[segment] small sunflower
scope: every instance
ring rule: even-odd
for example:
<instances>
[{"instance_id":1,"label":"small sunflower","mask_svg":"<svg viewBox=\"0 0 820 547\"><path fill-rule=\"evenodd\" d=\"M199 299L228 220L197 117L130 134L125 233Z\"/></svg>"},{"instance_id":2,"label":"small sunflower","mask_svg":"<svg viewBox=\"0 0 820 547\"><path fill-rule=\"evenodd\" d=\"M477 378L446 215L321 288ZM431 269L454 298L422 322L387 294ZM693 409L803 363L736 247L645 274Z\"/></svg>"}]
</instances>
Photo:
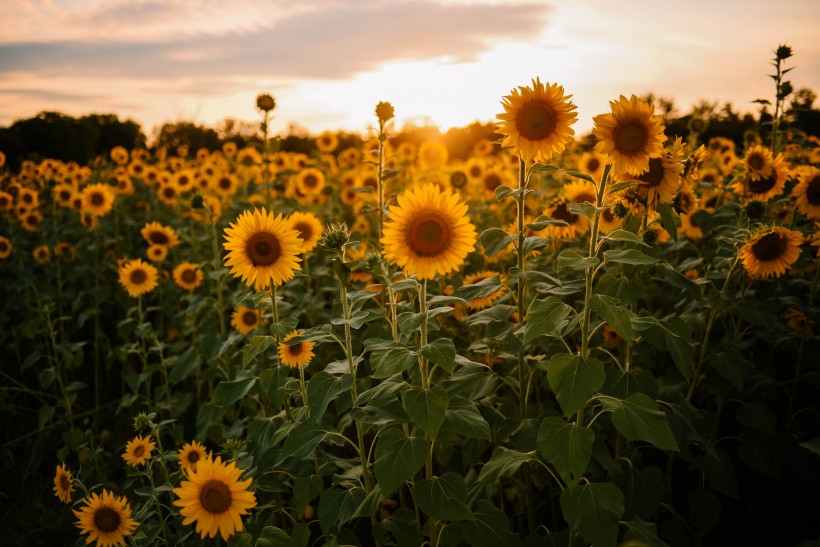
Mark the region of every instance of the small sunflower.
<instances>
[{"instance_id":1,"label":"small sunflower","mask_svg":"<svg viewBox=\"0 0 820 547\"><path fill-rule=\"evenodd\" d=\"M151 451L155 448L156 444L152 440L150 434L144 437L137 435L135 438L128 442L124 452L121 457L129 464L134 467L145 464L152 456Z\"/></svg>"},{"instance_id":2,"label":"small sunflower","mask_svg":"<svg viewBox=\"0 0 820 547\"><path fill-rule=\"evenodd\" d=\"M594 152L584 152L581 156L578 163L578 167L581 172L591 175L593 179L598 180L601 178L606 161L606 157Z\"/></svg>"},{"instance_id":3,"label":"small sunflower","mask_svg":"<svg viewBox=\"0 0 820 547\"><path fill-rule=\"evenodd\" d=\"M112 209L115 198L114 194L107 185L100 183L95 183L85 187L82 192L82 211L97 217L101 217L107 214Z\"/></svg>"},{"instance_id":4,"label":"small sunflower","mask_svg":"<svg viewBox=\"0 0 820 547\"><path fill-rule=\"evenodd\" d=\"M11 254L13 246L10 240L4 236L0 236L0 259L8 258Z\"/></svg>"},{"instance_id":5,"label":"small sunflower","mask_svg":"<svg viewBox=\"0 0 820 547\"><path fill-rule=\"evenodd\" d=\"M150 245L160 245L169 248L176 246L179 242L179 238L175 230L169 227L163 225L155 221L153 221L146 224L141 230L141 234L145 240Z\"/></svg>"},{"instance_id":6,"label":"small sunflower","mask_svg":"<svg viewBox=\"0 0 820 547\"><path fill-rule=\"evenodd\" d=\"M179 464L183 470L188 469L196 470L198 462L207 458L209 455L204 446L195 441L184 444L182 448L179 449L178 456Z\"/></svg>"},{"instance_id":7,"label":"small sunflower","mask_svg":"<svg viewBox=\"0 0 820 547\"><path fill-rule=\"evenodd\" d=\"M809 219L820 220L820 169L812 166L804 170L798 177L798 183L793 189L792 194L796 199L796 203L797 209Z\"/></svg>"},{"instance_id":8,"label":"small sunflower","mask_svg":"<svg viewBox=\"0 0 820 547\"><path fill-rule=\"evenodd\" d=\"M139 524L133 520L131 509L125 497L115 497L112 492L103 489L102 495L92 494L83 500L85 505L78 510L74 510L74 514L79 520L75 523L81 534L87 534L86 543L97 542L98 547L126 546L125 537L131 535Z\"/></svg>"},{"instance_id":9,"label":"small sunflower","mask_svg":"<svg viewBox=\"0 0 820 547\"><path fill-rule=\"evenodd\" d=\"M701 211L706 211L703 209L698 209L689 214L680 214L681 226L679 231L683 232L689 240L695 241L701 239L703 235L701 227L699 226L695 215Z\"/></svg>"},{"instance_id":10,"label":"small sunflower","mask_svg":"<svg viewBox=\"0 0 820 547\"><path fill-rule=\"evenodd\" d=\"M249 333L259 325L260 318L258 310L240 305L233 311L231 318L231 325L239 332L244 335Z\"/></svg>"},{"instance_id":11,"label":"small sunflower","mask_svg":"<svg viewBox=\"0 0 820 547\"><path fill-rule=\"evenodd\" d=\"M149 292L157 286L158 276L157 268L139 259L135 259L125 262L119 269L119 281L131 297L136 297Z\"/></svg>"},{"instance_id":12,"label":"small sunflower","mask_svg":"<svg viewBox=\"0 0 820 547\"><path fill-rule=\"evenodd\" d=\"M486 169L479 180L479 187L484 197L491 199L496 199L495 190L499 187L509 182L502 169L493 167Z\"/></svg>"},{"instance_id":13,"label":"small sunflower","mask_svg":"<svg viewBox=\"0 0 820 547\"><path fill-rule=\"evenodd\" d=\"M474 311L485 309L502 296L503 296L506 290L503 286L490 295L485 297L480 297L474 298L467 303L467 308ZM489 270L485 270L480 272L466 276L464 279L464 285L471 285L490 278L494 276L500 276L500 273Z\"/></svg>"},{"instance_id":14,"label":"small sunflower","mask_svg":"<svg viewBox=\"0 0 820 547\"><path fill-rule=\"evenodd\" d=\"M642 183L635 186L645 197L648 205L653 206L658 202L670 203L680 187L681 181L682 164L672 154L664 154L660 157L653 157L648 160L648 169L641 173L624 173L619 176L619 180L625 181L632 180L637 180Z\"/></svg>"},{"instance_id":15,"label":"small sunflower","mask_svg":"<svg viewBox=\"0 0 820 547\"><path fill-rule=\"evenodd\" d=\"M229 251L226 257L226 265L231 267L231 272L234 276L241 277L244 282L258 291L263 290L272 284L281 285L292 278L295 270L301 270L299 263L302 259L298 255L303 252L303 244L298 231L291 228L281 214L275 216L264 209L259 210L255 209L253 213L246 211L225 230L225 249Z\"/></svg>"},{"instance_id":16,"label":"small sunflower","mask_svg":"<svg viewBox=\"0 0 820 547\"><path fill-rule=\"evenodd\" d=\"M190 262L183 262L174 268L173 273L173 277L176 284L180 287L190 292L200 285L203 279L203 272L200 270L198 265Z\"/></svg>"},{"instance_id":17,"label":"small sunflower","mask_svg":"<svg viewBox=\"0 0 820 547\"><path fill-rule=\"evenodd\" d=\"M316 145L320 152L325 153L330 153L334 151L338 146L339 142L337 136L333 133L329 131L325 131L318 136L315 141Z\"/></svg>"},{"instance_id":18,"label":"small sunflower","mask_svg":"<svg viewBox=\"0 0 820 547\"><path fill-rule=\"evenodd\" d=\"M751 278L758 278L779 277L785 273L786 269L796 261L800 254L800 244L804 241L801 233L777 226L773 226L769 231L760 233L755 236L741 248L740 255L744 266Z\"/></svg>"},{"instance_id":19,"label":"small sunflower","mask_svg":"<svg viewBox=\"0 0 820 547\"><path fill-rule=\"evenodd\" d=\"M291 214L287 219L291 229L299 231L299 236L303 241L303 252L307 253L315 248L321 238L323 228L320 219L308 211L307 213L296 211Z\"/></svg>"},{"instance_id":20,"label":"small sunflower","mask_svg":"<svg viewBox=\"0 0 820 547\"><path fill-rule=\"evenodd\" d=\"M210 186L219 196L226 199L229 198L235 194L239 185L239 179L234 174L225 172L211 180Z\"/></svg>"},{"instance_id":21,"label":"small sunflower","mask_svg":"<svg viewBox=\"0 0 820 547\"><path fill-rule=\"evenodd\" d=\"M315 343L310 341L305 341L288 345L288 341L304 331L294 331L287 335L278 346L278 352L280 361L284 364L292 368L301 367L307 365L314 356L313 350Z\"/></svg>"},{"instance_id":22,"label":"small sunflower","mask_svg":"<svg viewBox=\"0 0 820 547\"><path fill-rule=\"evenodd\" d=\"M50 259L50 248L46 245L42 245L35 248L32 253L34 259L38 264L43 265L47 264Z\"/></svg>"},{"instance_id":23,"label":"small sunflower","mask_svg":"<svg viewBox=\"0 0 820 547\"><path fill-rule=\"evenodd\" d=\"M64 463L57 466L54 481L54 489L55 496L59 498L64 503L71 503L71 494L74 490L73 485L73 480L71 471L66 468Z\"/></svg>"},{"instance_id":24,"label":"small sunflower","mask_svg":"<svg viewBox=\"0 0 820 547\"><path fill-rule=\"evenodd\" d=\"M585 233L589 228L589 221L584 215L575 214L570 211L570 202L567 198L562 198L553 202L551 206L544 211L544 216L554 219L566 221L568 226L550 225L544 230L548 236L553 239L570 239L578 233Z\"/></svg>"},{"instance_id":25,"label":"small sunflower","mask_svg":"<svg viewBox=\"0 0 820 547\"><path fill-rule=\"evenodd\" d=\"M150 261L158 263L164 261L168 254L168 247L161 245L155 244L151 244L148 248L146 252L146 256Z\"/></svg>"},{"instance_id":26,"label":"small sunflower","mask_svg":"<svg viewBox=\"0 0 820 547\"><path fill-rule=\"evenodd\" d=\"M120 146L115 146L110 152L110 157L113 161L119 165L124 165L128 163L129 159L129 153L124 147Z\"/></svg>"},{"instance_id":27,"label":"small sunflower","mask_svg":"<svg viewBox=\"0 0 820 547\"><path fill-rule=\"evenodd\" d=\"M14 205L14 196L9 193L4 191L0 191L0 211L4 211L12 209Z\"/></svg>"},{"instance_id":28,"label":"small sunflower","mask_svg":"<svg viewBox=\"0 0 820 547\"><path fill-rule=\"evenodd\" d=\"M449 158L449 153L447 148L442 142L436 141L425 141L418 148L418 158L419 167L423 170L430 170L442 168L446 165Z\"/></svg>"},{"instance_id":29,"label":"small sunflower","mask_svg":"<svg viewBox=\"0 0 820 547\"><path fill-rule=\"evenodd\" d=\"M296 187L304 196L315 196L321 194L322 191L325 185L325 177L321 170L310 167L300 171L296 179Z\"/></svg>"},{"instance_id":30,"label":"small sunflower","mask_svg":"<svg viewBox=\"0 0 820 547\"><path fill-rule=\"evenodd\" d=\"M174 494L178 497L173 503L180 508L180 514L184 517L183 526L195 523L195 530L201 534L201 538L214 537L219 533L225 541L236 532L242 531L243 525L240 517L257 505L254 493L247 490L251 483L251 478L241 482L239 479L244 470L236 467L235 462L223 463L219 456L215 459L207 458L198 461L196 470L190 468L186 470L187 480L182 482L180 487L173 489Z\"/></svg>"},{"instance_id":31,"label":"small sunflower","mask_svg":"<svg viewBox=\"0 0 820 547\"><path fill-rule=\"evenodd\" d=\"M39 231L43 216L39 210L26 211L26 212L19 216L23 229L28 232L35 232Z\"/></svg>"},{"instance_id":32,"label":"small sunflower","mask_svg":"<svg viewBox=\"0 0 820 547\"><path fill-rule=\"evenodd\" d=\"M526 162L535 161L545 161L563 152L567 143L574 141L574 131L571 126L577 119L576 106L569 100L573 95L565 95L563 87L557 84L541 83L539 78L532 80L532 87L520 86L502 99L505 112L496 116L500 120L497 131L504 136L501 147L513 147L514 153Z\"/></svg>"},{"instance_id":33,"label":"small sunflower","mask_svg":"<svg viewBox=\"0 0 820 547\"><path fill-rule=\"evenodd\" d=\"M381 241L386 259L397 264L409 274L416 275L421 279L432 279L437 274L445 275L458 269L475 246L477 236L475 228L467 215L467 205L460 200L458 195L449 190L441 190L430 183L412 189L397 197L398 204L390 206L389 215Z\"/></svg>"},{"instance_id":34,"label":"small sunflower","mask_svg":"<svg viewBox=\"0 0 820 547\"><path fill-rule=\"evenodd\" d=\"M626 172L640 174L649 170L649 159L660 158L663 152L663 144L667 139L661 117L655 115L653 106L633 95L628 99L622 95L618 101L610 101L611 113L601 114L593 118L594 124L593 133L599 140L594 149L598 153L607 156L615 174L620 174Z\"/></svg>"}]
</instances>

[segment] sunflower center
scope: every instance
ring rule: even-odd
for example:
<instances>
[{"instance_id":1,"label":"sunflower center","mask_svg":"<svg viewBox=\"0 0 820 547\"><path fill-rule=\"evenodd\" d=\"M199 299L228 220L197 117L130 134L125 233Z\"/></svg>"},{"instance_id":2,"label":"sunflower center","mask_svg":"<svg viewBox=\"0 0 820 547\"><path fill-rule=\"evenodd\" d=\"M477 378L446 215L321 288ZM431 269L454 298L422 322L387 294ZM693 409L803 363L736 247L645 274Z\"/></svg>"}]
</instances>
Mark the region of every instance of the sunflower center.
<instances>
[{"instance_id":1,"label":"sunflower center","mask_svg":"<svg viewBox=\"0 0 820 547\"><path fill-rule=\"evenodd\" d=\"M748 189L753 193L762 194L770 190L775 186L777 179L777 173L773 171L770 176L748 181Z\"/></svg>"},{"instance_id":2,"label":"sunflower center","mask_svg":"<svg viewBox=\"0 0 820 547\"><path fill-rule=\"evenodd\" d=\"M256 314L252 311L246 311L242 316L242 322L246 325L251 326L256 325L258 319Z\"/></svg>"},{"instance_id":3,"label":"sunflower center","mask_svg":"<svg viewBox=\"0 0 820 547\"><path fill-rule=\"evenodd\" d=\"M67 475L64 474L60 476L60 488L65 491L69 490L70 486L71 486L69 481Z\"/></svg>"},{"instance_id":4,"label":"sunflower center","mask_svg":"<svg viewBox=\"0 0 820 547\"><path fill-rule=\"evenodd\" d=\"M190 180L187 176L180 176L178 180L178 185L181 186L186 186L189 184Z\"/></svg>"},{"instance_id":5,"label":"sunflower center","mask_svg":"<svg viewBox=\"0 0 820 547\"><path fill-rule=\"evenodd\" d=\"M450 224L445 217L436 212L428 211L418 215L411 222L407 231L407 245L413 253L421 257L436 256L440 254L450 246L452 236L452 232Z\"/></svg>"},{"instance_id":6,"label":"sunflower center","mask_svg":"<svg viewBox=\"0 0 820 547\"><path fill-rule=\"evenodd\" d=\"M594 158L590 158L587 162L587 170L594 173L595 172L599 169L600 165L600 160L597 158L592 157Z\"/></svg>"},{"instance_id":7,"label":"sunflower center","mask_svg":"<svg viewBox=\"0 0 820 547\"><path fill-rule=\"evenodd\" d=\"M458 189L462 188L466 185L467 181L467 177L464 173L460 171L456 171L451 174L450 179L450 183L452 187Z\"/></svg>"},{"instance_id":8,"label":"sunflower center","mask_svg":"<svg viewBox=\"0 0 820 547\"><path fill-rule=\"evenodd\" d=\"M302 343L300 343L289 346L289 352L291 356L296 357L302 354L303 350Z\"/></svg>"},{"instance_id":9,"label":"sunflower center","mask_svg":"<svg viewBox=\"0 0 820 547\"><path fill-rule=\"evenodd\" d=\"M196 274L194 270L191 269L187 269L182 272L181 277L182 280L187 283L192 283L196 281Z\"/></svg>"},{"instance_id":10,"label":"sunflower center","mask_svg":"<svg viewBox=\"0 0 820 547\"><path fill-rule=\"evenodd\" d=\"M567 202L560 202L556 207L551 216L553 218L566 221L568 224L573 225L576 221L579 216L574 214L569 211L569 207Z\"/></svg>"},{"instance_id":11,"label":"sunflower center","mask_svg":"<svg viewBox=\"0 0 820 547\"><path fill-rule=\"evenodd\" d=\"M268 266L276 262L282 254L280 242L276 236L267 232L259 232L252 235L248 240L246 244L246 253L253 266Z\"/></svg>"},{"instance_id":12,"label":"sunflower center","mask_svg":"<svg viewBox=\"0 0 820 547\"><path fill-rule=\"evenodd\" d=\"M572 201L579 203L589 202L590 203L594 203L597 201L595 196L589 193L581 193L576 196Z\"/></svg>"},{"instance_id":13,"label":"sunflower center","mask_svg":"<svg viewBox=\"0 0 820 547\"><path fill-rule=\"evenodd\" d=\"M494 192L496 188L500 186L502 181L498 175L494 173L488 173L484 178L483 182L486 189L491 192Z\"/></svg>"},{"instance_id":14,"label":"sunflower center","mask_svg":"<svg viewBox=\"0 0 820 547\"><path fill-rule=\"evenodd\" d=\"M660 158L650 158L649 163L649 170L637 178L639 180L645 183L645 186L652 188L658 187L663 179L664 173L664 167Z\"/></svg>"},{"instance_id":15,"label":"sunflower center","mask_svg":"<svg viewBox=\"0 0 820 547\"><path fill-rule=\"evenodd\" d=\"M378 189L378 182L376 178L374 177L368 177L364 179L362 183L364 187L369 187L374 189Z\"/></svg>"},{"instance_id":16,"label":"sunflower center","mask_svg":"<svg viewBox=\"0 0 820 547\"><path fill-rule=\"evenodd\" d=\"M813 178L808 184L806 190L806 197L808 202L813 206L820 206L820 175Z\"/></svg>"},{"instance_id":17,"label":"sunflower center","mask_svg":"<svg viewBox=\"0 0 820 547\"><path fill-rule=\"evenodd\" d=\"M638 121L633 121L616 127L614 131L614 138L617 150L621 153L627 155L633 155L641 153L644 149L648 138L646 127Z\"/></svg>"},{"instance_id":18,"label":"sunflower center","mask_svg":"<svg viewBox=\"0 0 820 547\"><path fill-rule=\"evenodd\" d=\"M145 452L145 447L142 445L137 445L133 450L133 456L137 458L139 458L143 456Z\"/></svg>"},{"instance_id":19,"label":"sunflower center","mask_svg":"<svg viewBox=\"0 0 820 547\"><path fill-rule=\"evenodd\" d=\"M188 453L187 458L188 463L193 464L199 461L200 460L200 456L199 452L195 451L192 451Z\"/></svg>"},{"instance_id":20,"label":"sunflower center","mask_svg":"<svg viewBox=\"0 0 820 547\"><path fill-rule=\"evenodd\" d=\"M220 179L218 184L220 188L224 189L228 189L232 187L231 181L228 177L224 177Z\"/></svg>"},{"instance_id":21,"label":"sunflower center","mask_svg":"<svg viewBox=\"0 0 820 547\"><path fill-rule=\"evenodd\" d=\"M294 225L294 229L298 230L300 234L300 238L304 241L308 241L312 237L313 233L312 227L308 224L304 222L299 222Z\"/></svg>"},{"instance_id":22,"label":"sunflower center","mask_svg":"<svg viewBox=\"0 0 820 547\"><path fill-rule=\"evenodd\" d=\"M146 271L140 268L133 270L130 274L130 280L133 285L140 285L146 282L148 277Z\"/></svg>"},{"instance_id":23,"label":"sunflower center","mask_svg":"<svg viewBox=\"0 0 820 547\"><path fill-rule=\"evenodd\" d=\"M557 121L557 115L554 109L547 103L543 101L533 101L523 106L518 112L516 116L516 128L521 136L531 141L540 141L546 139L555 132Z\"/></svg>"},{"instance_id":24,"label":"sunflower center","mask_svg":"<svg viewBox=\"0 0 820 547\"><path fill-rule=\"evenodd\" d=\"M168 244L169 240L168 236L164 233L159 231L153 231L149 233L149 239L151 243L159 245L164 245Z\"/></svg>"},{"instance_id":25,"label":"sunflower center","mask_svg":"<svg viewBox=\"0 0 820 547\"><path fill-rule=\"evenodd\" d=\"M104 197L102 194L98 193L92 193L90 198L90 202L95 206L99 206L103 205L104 201Z\"/></svg>"},{"instance_id":26,"label":"sunflower center","mask_svg":"<svg viewBox=\"0 0 820 547\"><path fill-rule=\"evenodd\" d=\"M747 158L747 165L754 170L759 170L761 169L766 165L762 157L759 153L755 153Z\"/></svg>"},{"instance_id":27,"label":"sunflower center","mask_svg":"<svg viewBox=\"0 0 820 547\"><path fill-rule=\"evenodd\" d=\"M759 239L752 247L752 251L755 257L762 262L767 262L775 260L782 256L786 249L788 244L787 240L783 239L776 233L772 232Z\"/></svg>"},{"instance_id":28,"label":"sunflower center","mask_svg":"<svg viewBox=\"0 0 820 547\"><path fill-rule=\"evenodd\" d=\"M120 514L114 509L110 507L101 507L95 511L93 519L95 528L101 532L106 533L112 533L119 529L121 521Z\"/></svg>"},{"instance_id":29,"label":"sunflower center","mask_svg":"<svg viewBox=\"0 0 820 547\"><path fill-rule=\"evenodd\" d=\"M208 512L212 514L221 514L227 511L231 506L232 502L232 498L230 490L224 482L213 479L205 483L200 491L199 500L202 507Z\"/></svg>"},{"instance_id":30,"label":"sunflower center","mask_svg":"<svg viewBox=\"0 0 820 547\"><path fill-rule=\"evenodd\" d=\"M472 166L469 171L470 176L474 178L478 178L482 174L482 170L481 167L477 166Z\"/></svg>"},{"instance_id":31,"label":"sunflower center","mask_svg":"<svg viewBox=\"0 0 820 547\"><path fill-rule=\"evenodd\" d=\"M303 179L303 183L306 187L313 188L317 186L318 184L318 179L315 175L309 174L310 175L306 175Z\"/></svg>"}]
</instances>

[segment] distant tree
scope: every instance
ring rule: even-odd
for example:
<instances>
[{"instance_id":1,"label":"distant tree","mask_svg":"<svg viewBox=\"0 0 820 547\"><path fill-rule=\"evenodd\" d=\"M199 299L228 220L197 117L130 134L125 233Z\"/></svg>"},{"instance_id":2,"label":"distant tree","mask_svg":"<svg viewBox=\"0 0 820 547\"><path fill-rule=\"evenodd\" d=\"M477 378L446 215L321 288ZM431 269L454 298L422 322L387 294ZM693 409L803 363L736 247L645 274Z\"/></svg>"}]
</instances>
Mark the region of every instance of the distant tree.
<instances>
[{"instance_id":1,"label":"distant tree","mask_svg":"<svg viewBox=\"0 0 820 547\"><path fill-rule=\"evenodd\" d=\"M205 148L211 151L220 148L220 137L214 129L199 125L192 122L184 122L166 123L162 125L154 142L154 147L164 147L173 152L179 145L187 145L191 153L195 153L198 149Z\"/></svg>"}]
</instances>

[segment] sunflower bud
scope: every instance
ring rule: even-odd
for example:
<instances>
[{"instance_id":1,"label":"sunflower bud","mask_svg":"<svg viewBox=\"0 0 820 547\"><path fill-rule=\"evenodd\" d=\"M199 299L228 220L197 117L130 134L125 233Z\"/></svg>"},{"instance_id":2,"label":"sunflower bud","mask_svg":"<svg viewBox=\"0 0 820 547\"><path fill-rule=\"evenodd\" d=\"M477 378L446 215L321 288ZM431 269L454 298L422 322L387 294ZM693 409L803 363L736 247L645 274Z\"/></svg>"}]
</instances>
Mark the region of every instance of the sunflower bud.
<instances>
[{"instance_id":1,"label":"sunflower bud","mask_svg":"<svg viewBox=\"0 0 820 547\"><path fill-rule=\"evenodd\" d=\"M625 218L629 212L628 208L623 202L619 201L614 204L612 208L613 215L617 218Z\"/></svg>"},{"instance_id":2,"label":"sunflower bud","mask_svg":"<svg viewBox=\"0 0 820 547\"><path fill-rule=\"evenodd\" d=\"M380 123L383 124L385 123L394 117L394 109L391 103L382 101L377 104L375 111Z\"/></svg>"},{"instance_id":3,"label":"sunflower bud","mask_svg":"<svg viewBox=\"0 0 820 547\"><path fill-rule=\"evenodd\" d=\"M766 209L765 203L761 201L757 200L752 200L747 203L745 207L745 211L747 216L750 220L759 220L765 215Z\"/></svg>"},{"instance_id":4,"label":"sunflower bud","mask_svg":"<svg viewBox=\"0 0 820 547\"><path fill-rule=\"evenodd\" d=\"M275 100L273 96L267 93L264 93L257 96L256 101L256 105L258 109L264 112L269 112L275 109L276 104Z\"/></svg>"},{"instance_id":5,"label":"sunflower bud","mask_svg":"<svg viewBox=\"0 0 820 547\"><path fill-rule=\"evenodd\" d=\"M150 429L154 425L152 419L157 415L154 413L147 414L144 412L140 412L134 419L134 430L138 433L146 429Z\"/></svg>"},{"instance_id":6,"label":"sunflower bud","mask_svg":"<svg viewBox=\"0 0 820 547\"><path fill-rule=\"evenodd\" d=\"M323 233L319 244L331 251L341 253L351 237L346 223L338 224L331 224L326 227Z\"/></svg>"},{"instance_id":7,"label":"sunflower bud","mask_svg":"<svg viewBox=\"0 0 820 547\"><path fill-rule=\"evenodd\" d=\"M644 232L642 238L644 242L649 245L652 245L656 243L658 239L658 234L654 229L649 229Z\"/></svg>"},{"instance_id":8,"label":"sunflower bud","mask_svg":"<svg viewBox=\"0 0 820 547\"><path fill-rule=\"evenodd\" d=\"M780 61L788 58L792 56L793 54L792 48L789 45L783 44L778 46L777 50L775 51L776 55L776 60Z\"/></svg>"},{"instance_id":9,"label":"sunflower bud","mask_svg":"<svg viewBox=\"0 0 820 547\"><path fill-rule=\"evenodd\" d=\"M197 190L193 196L191 200L191 209L199 209L203 207L204 203L204 199L202 195Z\"/></svg>"}]
</instances>

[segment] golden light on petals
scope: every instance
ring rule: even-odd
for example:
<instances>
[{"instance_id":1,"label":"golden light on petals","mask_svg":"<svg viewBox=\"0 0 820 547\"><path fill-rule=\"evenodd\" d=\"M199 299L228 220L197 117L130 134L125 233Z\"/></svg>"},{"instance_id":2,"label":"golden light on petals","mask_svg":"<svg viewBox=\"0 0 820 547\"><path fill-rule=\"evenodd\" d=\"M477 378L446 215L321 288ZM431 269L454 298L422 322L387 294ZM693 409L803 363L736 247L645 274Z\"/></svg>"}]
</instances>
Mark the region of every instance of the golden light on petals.
<instances>
[{"instance_id":1,"label":"golden light on petals","mask_svg":"<svg viewBox=\"0 0 820 547\"><path fill-rule=\"evenodd\" d=\"M304 341L289 345L287 342L296 336L303 333L301 331L293 331L285 337L278 347L278 353L280 361L284 364L292 368L298 367L302 367L308 364L314 355L313 350L315 344L311 341Z\"/></svg>"},{"instance_id":2,"label":"golden light on petals","mask_svg":"<svg viewBox=\"0 0 820 547\"><path fill-rule=\"evenodd\" d=\"M74 490L73 485L73 480L71 471L67 469L64 463L58 466L57 465L54 481L54 494L64 503L71 503L71 494Z\"/></svg>"},{"instance_id":3,"label":"golden light on petals","mask_svg":"<svg viewBox=\"0 0 820 547\"><path fill-rule=\"evenodd\" d=\"M260 319L258 310L241 305L239 305L233 312L231 318L231 324L236 330L242 334L248 334L259 325L259 321Z\"/></svg>"},{"instance_id":4,"label":"golden light on petals","mask_svg":"<svg viewBox=\"0 0 820 547\"><path fill-rule=\"evenodd\" d=\"M75 524L82 534L87 534L86 543L96 542L98 547L126 546L126 537L132 535L139 524L133 520L131 509L125 497L116 497L110 492L104 489L101 496L94 492L84 500L84 506L73 512L78 519Z\"/></svg>"},{"instance_id":5,"label":"golden light on petals","mask_svg":"<svg viewBox=\"0 0 820 547\"><path fill-rule=\"evenodd\" d=\"M755 236L740 249L740 257L746 270L751 278L758 278L779 277L785 273L787 268L797 261L800 254L800 245L803 241L802 233L776 226L767 232L760 233Z\"/></svg>"},{"instance_id":6,"label":"golden light on petals","mask_svg":"<svg viewBox=\"0 0 820 547\"><path fill-rule=\"evenodd\" d=\"M299 236L303 241L303 251L308 252L314 249L321 238L323 227L321 221L313 213L296 211L287 218L291 228L299 232Z\"/></svg>"},{"instance_id":7,"label":"golden light on petals","mask_svg":"<svg viewBox=\"0 0 820 547\"><path fill-rule=\"evenodd\" d=\"M190 468L196 471L197 463L201 460L208 458L208 453L204 446L194 440L194 441L185 444L178 450L178 458L181 469L186 469Z\"/></svg>"},{"instance_id":8,"label":"golden light on petals","mask_svg":"<svg viewBox=\"0 0 820 547\"><path fill-rule=\"evenodd\" d=\"M795 202L799 211L809 219L820 220L820 170L816 167L810 166L798 176L798 183L793 189L792 194L795 198Z\"/></svg>"},{"instance_id":9,"label":"golden light on petals","mask_svg":"<svg viewBox=\"0 0 820 547\"><path fill-rule=\"evenodd\" d=\"M157 269L153 266L139 259L136 259L125 262L119 269L119 281L131 297L136 297L149 292L157 286L158 274Z\"/></svg>"},{"instance_id":10,"label":"golden light on petals","mask_svg":"<svg viewBox=\"0 0 820 547\"><path fill-rule=\"evenodd\" d=\"M123 460L130 465L135 467L140 465L144 465L151 457L151 451L155 448L155 444L152 440L150 435L143 437L139 435L127 443L125 451L121 456Z\"/></svg>"},{"instance_id":11,"label":"golden light on petals","mask_svg":"<svg viewBox=\"0 0 820 547\"><path fill-rule=\"evenodd\" d=\"M653 106L633 95L628 99L621 95L618 101L610 101L611 112L595 116L593 133L599 141L595 146L594 151L607 157L607 161L611 163L614 174L630 173L641 174L649 170L649 159L662 157L663 144L667 139L661 117L655 116Z\"/></svg>"},{"instance_id":12,"label":"golden light on petals","mask_svg":"<svg viewBox=\"0 0 820 547\"><path fill-rule=\"evenodd\" d=\"M183 262L174 268L173 273L173 277L176 284L180 287L190 292L200 285L204 276L198 265L190 262Z\"/></svg>"}]
</instances>

